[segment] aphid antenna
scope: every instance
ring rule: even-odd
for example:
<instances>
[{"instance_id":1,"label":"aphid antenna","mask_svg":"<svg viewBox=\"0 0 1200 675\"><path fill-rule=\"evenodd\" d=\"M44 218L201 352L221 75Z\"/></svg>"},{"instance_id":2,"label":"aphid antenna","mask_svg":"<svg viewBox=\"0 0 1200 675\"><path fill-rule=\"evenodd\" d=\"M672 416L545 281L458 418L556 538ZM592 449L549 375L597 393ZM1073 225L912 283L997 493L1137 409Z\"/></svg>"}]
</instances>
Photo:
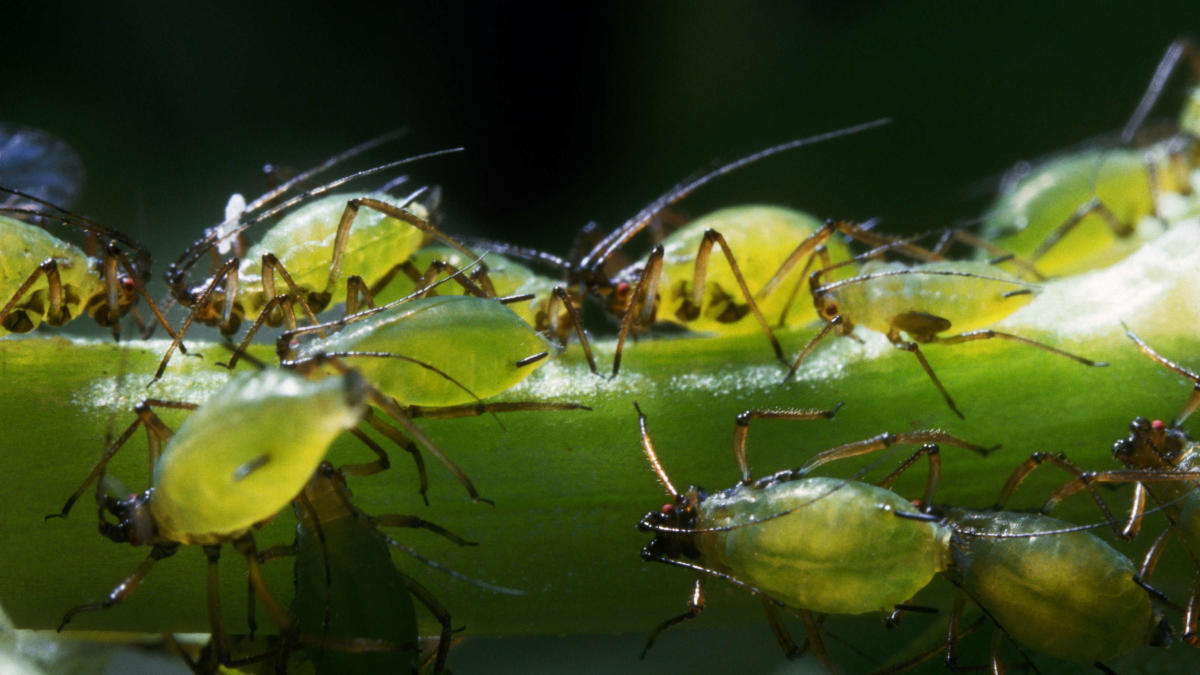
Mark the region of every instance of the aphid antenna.
<instances>
[{"instance_id":1,"label":"aphid antenna","mask_svg":"<svg viewBox=\"0 0 1200 675\"><path fill-rule=\"evenodd\" d=\"M64 208L17 190L0 186L0 191L22 196L36 201L56 212L48 213L35 208L19 207L0 207L0 212L17 216L21 215L54 220L64 224L69 224L95 236L117 241L133 250L137 260L141 265L151 261L151 253L142 243L120 231L108 227L89 218L74 213ZM142 269L142 276L146 276L146 270Z\"/></svg>"},{"instance_id":2,"label":"aphid antenna","mask_svg":"<svg viewBox=\"0 0 1200 675\"><path fill-rule=\"evenodd\" d=\"M1180 375L1193 381L1194 385L1192 393L1172 422L1172 426L1178 427L1194 412L1200 407L1200 375L1166 358L1152 348L1135 333L1122 320L1121 324L1127 335L1139 348L1146 355L1166 368Z\"/></svg>"},{"instance_id":3,"label":"aphid antenna","mask_svg":"<svg viewBox=\"0 0 1200 675\"><path fill-rule=\"evenodd\" d=\"M385 533L376 530L379 536L390 546L402 552L428 567L443 573L454 579L494 593L515 596L526 596L526 590L511 588L487 582L459 572L439 562L429 559L408 546L394 539Z\"/></svg>"},{"instance_id":4,"label":"aphid antenna","mask_svg":"<svg viewBox=\"0 0 1200 675\"><path fill-rule=\"evenodd\" d=\"M209 229L204 237L191 245L168 269L168 283L176 282L182 279L199 260L202 256L223 240L245 231L251 226L275 216L311 198L335 189L351 181L383 172L404 165L432 158L464 151L465 147L459 146L423 153L358 171L341 177L321 185L302 191L274 206L261 212L252 219L235 223L232 227L222 227L226 222Z\"/></svg>"},{"instance_id":5,"label":"aphid antenna","mask_svg":"<svg viewBox=\"0 0 1200 675\"><path fill-rule=\"evenodd\" d=\"M641 442L644 452L652 468L660 482L671 497L682 502L686 497L675 488L657 456L648 432L647 419L638 403L634 400L633 405L639 417L639 426Z\"/></svg>"},{"instance_id":6,"label":"aphid antenna","mask_svg":"<svg viewBox=\"0 0 1200 675\"><path fill-rule=\"evenodd\" d=\"M654 561L683 568L721 579L771 601L776 602L770 595L754 586L726 573L694 563L672 558L654 555L646 555L643 551L643 560Z\"/></svg>"},{"instance_id":7,"label":"aphid antenna","mask_svg":"<svg viewBox=\"0 0 1200 675\"><path fill-rule=\"evenodd\" d=\"M1121 143L1126 145L1132 142L1137 132L1156 103L1164 90L1167 82L1183 57L1187 55L1192 72L1200 74L1200 56L1192 40L1187 38L1181 38L1172 42L1167 48L1154 73L1146 90L1121 134Z\"/></svg>"},{"instance_id":8,"label":"aphid antenna","mask_svg":"<svg viewBox=\"0 0 1200 675\"><path fill-rule=\"evenodd\" d=\"M886 125L891 123L891 118L881 118L872 121L787 142L767 148L721 165L709 171L688 178L676 185L642 209L618 228L605 237L580 261L579 268L585 275L599 270L616 251L650 223L664 209L679 202L697 189L717 178L735 171L758 161L782 152L854 134Z\"/></svg>"},{"instance_id":9,"label":"aphid antenna","mask_svg":"<svg viewBox=\"0 0 1200 675\"><path fill-rule=\"evenodd\" d=\"M954 270L903 269L871 273L820 285L816 287L818 291L828 291L852 284L863 283L883 278L899 276L915 275L920 276L953 276L1005 283L1026 288L1031 291L1040 288L1035 284L1015 279Z\"/></svg>"},{"instance_id":10,"label":"aphid antenna","mask_svg":"<svg viewBox=\"0 0 1200 675\"><path fill-rule=\"evenodd\" d=\"M529 247L525 247L490 239L470 236L459 236L458 239L465 245L547 267L566 272L574 271L576 267L569 261L551 253Z\"/></svg>"}]
</instances>

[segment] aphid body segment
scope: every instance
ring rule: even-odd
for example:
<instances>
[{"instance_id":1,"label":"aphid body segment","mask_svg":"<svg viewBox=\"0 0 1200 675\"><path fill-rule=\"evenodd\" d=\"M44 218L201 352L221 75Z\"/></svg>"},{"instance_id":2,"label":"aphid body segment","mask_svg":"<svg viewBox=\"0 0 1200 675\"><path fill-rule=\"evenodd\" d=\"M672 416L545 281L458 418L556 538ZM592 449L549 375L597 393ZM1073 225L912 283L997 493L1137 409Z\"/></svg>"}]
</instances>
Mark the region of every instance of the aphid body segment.
<instances>
[{"instance_id":1,"label":"aphid body segment","mask_svg":"<svg viewBox=\"0 0 1200 675\"><path fill-rule=\"evenodd\" d=\"M294 363L324 355L342 358L359 370L375 387L407 405L446 406L472 402L498 394L525 378L556 348L507 307L493 299L450 295L418 299L360 314L361 320L346 321L343 329L325 338L318 338L301 346ZM306 327L302 332L310 332L317 327Z\"/></svg>"},{"instance_id":2,"label":"aphid body segment","mask_svg":"<svg viewBox=\"0 0 1200 675\"><path fill-rule=\"evenodd\" d=\"M908 601L945 567L950 530L940 524L895 518L893 511L913 511L912 504L892 491L865 483L825 477L813 477L737 486L708 496L697 504L691 545L706 565L731 575L787 605L823 613L852 614L891 610ZM777 515L790 510L796 511L786 516Z\"/></svg>"},{"instance_id":3,"label":"aphid body segment","mask_svg":"<svg viewBox=\"0 0 1200 675\"><path fill-rule=\"evenodd\" d=\"M720 232L730 250L737 253L739 266L760 310L772 325L801 325L817 318L804 302L795 303L795 290L803 281L803 264L797 264L776 282L781 285L768 295L759 293L781 268L795 249L821 229L823 222L805 213L777 206L749 205L727 208L711 213L675 231L663 239L663 263L659 282L660 306L656 319L680 324L696 331L709 331L729 334L760 331L740 290L732 269L721 255L708 265L700 307L692 303L697 251L709 230ZM836 238L825 239L830 261L839 261L848 258L846 247Z\"/></svg>"},{"instance_id":4,"label":"aphid body segment","mask_svg":"<svg viewBox=\"0 0 1200 675\"><path fill-rule=\"evenodd\" d=\"M1091 664L1127 654L1144 645L1162 644L1165 627L1151 603L1151 594L1140 582L1139 571L1129 559L1091 532L1078 530L1073 524L1041 514L1000 511L979 511L947 508L945 522L954 532L950 549L953 563L947 575L1003 629L1017 642L1060 659Z\"/></svg>"},{"instance_id":5,"label":"aphid body segment","mask_svg":"<svg viewBox=\"0 0 1200 675\"><path fill-rule=\"evenodd\" d=\"M238 375L189 416L171 438L155 465L149 503L158 537L187 544L211 544L229 540L284 508L306 483L336 437L357 424L365 413L368 389L364 380L352 371L344 375L311 380L285 370L270 369Z\"/></svg>"}]
</instances>

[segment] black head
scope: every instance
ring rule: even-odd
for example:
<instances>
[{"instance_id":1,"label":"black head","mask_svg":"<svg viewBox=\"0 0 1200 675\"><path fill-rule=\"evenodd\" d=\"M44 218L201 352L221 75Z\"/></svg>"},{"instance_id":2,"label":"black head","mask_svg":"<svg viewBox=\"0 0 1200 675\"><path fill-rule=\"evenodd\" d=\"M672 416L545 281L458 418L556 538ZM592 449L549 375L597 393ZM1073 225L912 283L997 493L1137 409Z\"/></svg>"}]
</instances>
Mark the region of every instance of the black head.
<instances>
[{"instance_id":1,"label":"black head","mask_svg":"<svg viewBox=\"0 0 1200 675\"><path fill-rule=\"evenodd\" d=\"M149 545L153 543L156 535L156 528L149 507L153 491L152 487L141 494L133 494L125 499L118 499L107 495L102 497L99 510L99 531L105 536L116 543L129 543L134 546ZM107 511L117 519L116 523L111 522L105 517Z\"/></svg>"},{"instance_id":2,"label":"black head","mask_svg":"<svg viewBox=\"0 0 1200 675\"><path fill-rule=\"evenodd\" d=\"M1113 452L1115 458L1130 468L1146 470L1157 469L1174 469L1178 467L1181 458L1193 440L1179 427L1168 425L1160 420L1149 421L1139 416L1131 422L1129 436L1114 443Z\"/></svg>"}]
</instances>

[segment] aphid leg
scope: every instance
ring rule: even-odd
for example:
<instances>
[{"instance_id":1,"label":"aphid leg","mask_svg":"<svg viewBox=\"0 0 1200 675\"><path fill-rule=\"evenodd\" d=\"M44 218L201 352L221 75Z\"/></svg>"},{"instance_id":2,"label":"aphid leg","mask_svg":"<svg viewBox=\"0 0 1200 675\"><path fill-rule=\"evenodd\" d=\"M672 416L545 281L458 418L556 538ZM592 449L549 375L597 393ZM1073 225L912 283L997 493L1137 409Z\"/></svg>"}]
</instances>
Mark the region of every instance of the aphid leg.
<instances>
[{"instance_id":1,"label":"aphid leg","mask_svg":"<svg viewBox=\"0 0 1200 675\"><path fill-rule=\"evenodd\" d=\"M257 557L256 547L253 537L249 532L233 541L233 546L246 560L249 578L255 589L259 599L267 609L273 620L280 628L285 634L291 626L291 621L287 613L275 598L266 585Z\"/></svg>"},{"instance_id":2,"label":"aphid leg","mask_svg":"<svg viewBox=\"0 0 1200 675\"><path fill-rule=\"evenodd\" d=\"M941 468L940 449L936 443L926 443L900 464L898 468L879 481L878 486L890 489L891 485L923 455L926 456L929 464L925 489L920 505L922 509L927 509L932 505L935 490L940 479Z\"/></svg>"},{"instance_id":3,"label":"aphid leg","mask_svg":"<svg viewBox=\"0 0 1200 675\"><path fill-rule=\"evenodd\" d=\"M1123 323L1127 335L1139 348L1147 356L1161 365L1193 381L1194 387L1189 397L1173 420L1172 425L1178 427L1194 412L1200 407L1200 375L1193 372L1177 364L1158 353L1153 349Z\"/></svg>"},{"instance_id":4,"label":"aphid leg","mask_svg":"<svg viewBox=\"0 0 1200 675\"><path fill-rule=\"evenodd\" d=\"M146 399L133 407L137 418L105 451L77 490L67 499L60 513L47 515L46 519L57 517L65 518L75 503L91 483L104 473L107 464L121 447L128 441L140 426L145 426L150 443L151 470L163 443L170 438L172 432L153 411L154 407L163 408L193 410L197 408L197 404L155 399Z\"/></svg>"},{"instance_id":5,"label":"aphid leg","mask_svg":"<svg viewBox=\"0 0 1200 675\"><path fill-rule=\"evenodd\" d=\"M777 327L782 327L786 324L787 316L802 288L805 280L809 278L813 263L819 259L820 263L819 269L831 268L831 260L827 248L821 244L808 259L789 292L788 298L781 311ZM756 296L760 301L767 295L765 286Z\"/></svg>"},{"instance_id":6,"label":"aphid leg","mask_svg":"<svg viewBox=\"0 0 1200 675\"><path fill-rule=\"evenodd\" d=\"M422 418L429 419L448 419L498 413L540 411L592 410L590 406L574 403L561 403L542 401L498 401L434 407L408 406L401 408L412 419Z\"/></svg>"},{"instance_id":7,"label":"aphid leg","mask_svg":"<svg viewBox=\"0 0 1200 675\"><path fill-rule=\"evenodd\" d=\"M1144 580L1148 580L1153 573L1161 557L1162 552L1171 534L1178 532L1177 528L1171 527L1166 527L1155 540L1145 554L1141 565L1139 569L1139 577Z\"/></svg>"},{"instance_id":8,"label":"aphid leg","mask_svg":"<svg viewBox=\"0 0 1200 675\"><path fill-rule=\"evenodd\" d=\"M1000 338L1033 346L1058 355L1063 356L1088 366L1101 367L1107 366L1107 362L1095 361L1071 353L1032 339L1004 332L987 329L971 331L952 336L940 337L934 337L932 341L943 344L954 344L985 339Z\"/></svg>"},{"instance_id":9,"label":"aphid leg","mask_svg":"<svg viewBox=\"0 0 1200 675\"><path fill-rule=\"evenodd\" d=\"M918 361L942 396L949 407L961 420L966 418L958 408L946 389L934 372L916 342L904 340L900 337L897 330L894 328L886 335L895 347L914 354Z\"/></svg>"},{"instance_id":10,"label":"aphid leg","mask_svg":"<svg viewBox=\"0 0 1200 675\"><path fill-rule=\"evenodd\" d=\"M749 308L762 328L778 360L786 366L789 365L785 357L781 346L750 292L740 268L723 235L716 230L708 229L704 234L695 258L694 273L690 298L686 298L680 310L680 318L692 320L700 316L704 299L705 282L713 244L719 245L723 254Z\"/></svg>"},{"instance_id":11,"label":"aphid leg","mask_svg":"<svg viewBox=\"0 0 1200 675\"><path fill-rule=\"evenodd\" d=\"M794 376L800 365L815 348L819 342L823 339L833 330L842 325L843 321L842 317L838 315L827 321L821 329L805 346L793 361L788 371L781 382L786 383Z\"/></svg>"},{"instance_id":12,"label":"aphid leg","mask_svg":"<svg viewBox=\"0 0 1200 675\"><path fill-rule=\"evenodd\" d=\"M772 632L788 660L795 659L807 651L798 647L792 638L783 622L775 601L764 596L762 600L767 619Z\"/></svg>"},{"instance_id":13,"label":"aphid leg","mask_svg":"<svg viewBox=\"0 0 1200 675\"><path fill-rule=\"evenodd\" d=\"M1074 476L1077 482L1087 491L1107 522L1111 523L1116 534L1125 539L1127 530L1132 530L1135 534L1140 524L1141 507L1138 503L1135 495L1135 509L1137 513L1137 525L1135 526L1132 512L1129 525L1124 528L1116 520L1105 502L1085 476L1089 475L1062 453L1035 452L1012 472L1004 485L993 508L998 511L1003 509L1005 505L1019 486L1033 471L1047 462ZM1042 512L1047 514L1061 499L1057 491L1043 507ZM1140 504L1144 505L1144 490L1137 492L1141 495Z\"/></svg>"},{"instance_id":14,"label":"aphid leg","mask_svg":"<svg viewBox=\"0 0 1200 675\"><path fill-rule=\"evenodd\" d=\"M951 229L946 231L947 246L954 241L958 241L968 246L989 252L996 257L988 262L993 265L1008 262L1019 268L1030 278L1043 282L1047 278L1037 269L1034 263L1010 252L988 241L966 231L958 229ZM940 253L945 252L938 249L934 250Z\"/></svg>"},{"instance_id":15,"label":"aphid leg","mask_svg":"<svg viewBox=\"0 0 1200 675\"><path fill-rule=\"evenodd\" d=\"M179 549L180 544L173 542L155 545L145 560L130 575L114 588L104 600L80 605L69 610L64 616L56 631L61 632L74 616L86 612L108 609L128 597L137 587L155 563L174 554Z\"/></svg>"},{"instance_id":16,"label":"aphid leg","mask_svg":"<svg viewBox=\"0 0 1200 675\"><path fill-rule=\"evenodd\" d=\"M616 376L619 371L624 342L630 330L635 324L639 327L647 326L653 323L657 302L657 289L663 265L664 249L658 244L650 253L637 283L630 293L628 303L620 325L614 357L612 377Z\"/></svg>"},{"instance_id":17,"label":"aphid leg","mask_svg":"<svg viewBox=\"0 0 1200 675\"><path fill-rule=\"evenodd\" d=\"M365 197L349 200L342 215L335 238L327 285L325 293L331 293L341 274L341 262L350 233L350 228L360 207L365 207L409 224L441 242L453 248L471 261L479 257L428 221L392 204L372 198Z\"/></svg>"},{"instance_id":18,"label":"aphid leg","mask_svg":"<svg viewBox=\"0 0 1200 675\"><path fill-rule=\"evenodd\" d=\"M374 295L368 287L362 277L358 275L351 275L347 280L347 290L345 304L345 314L348 316L360 312L360 297L363 305L369 308L373 308L376 306L374 300Z\"/></svg>"},{"instance_id":19,"label":"aphid leg","mask_svg":"<svg viewBox=\"0 0 1200 675\"><path fill-rule=\"evenodd\" d=\"M149 385L160 380L175 349L182 347L182 341L188 329L199 314L211 312L212 296L218 284L224 279L227 283L223 300L224 307L220 325L222 333L231 334L236 329L232 324L232 308L235 303L237 282L237 269L240 263L239 259L231 258L214 275L201 293L192 300L188 314L164 355Z\"/></svg>"},{"instance_id":20,"label":"aphid leg","mask_svg":"<svg viewBox=\"0 0 1200 675\"><path fill-rule=\"evenodd\" d=\"M1104 220L1115 237L1122 238L1129 236L1132 231L1132 224L1120 222L1110 209L1097 198L1092 199L1078 207L1075 212L1043 239L1030 256L1031 260L1035 263L1063 238L1071 232L1087 216L1094 213Z\"/></svg>"},{"instance_id":21,"label":"aphid leg","mask_svg":"<svg viewBox=\"0 0 1200 675\"><path fill-rule=\"evenodd\" d=\"M364 421L385 436L399 447L410 454L418 471L419 483L419 493L425 504L430 504L427 497L428 479L423 458L415 443L395 428L385 423L375 415L372 409L368 408ZM380 457L376 462L354 465L345 465L338 469L350 475L368 475L380 471L380 465L388 462L386 452L372 440L360 429L356 427L351 432Z\"/></svg>"},{"instance_id":22,"label":"aphid leg","mask_svg":"<svg viewBox=\"0 0 1200 675\"><path fill-rule=\"evenodd\" d=\"M750 484L751 478L747 457L747 438L750 421L760 419L810 420L819 419L832 419L843 405L840 401L834 408L826 410L806 409L778 409L748 410L741 413L735 418L735 426L733 438L733 454L742 478L742 484Z\"/></svg>"},{"instance_id":23,"label":"aphid leg","mask_svg":"<svg viewBox=\"0 0 1200 675\"><path fill-rule=\"evenodd\" d=\"M238 361L247 351L254 337L275 308L289 303L291 299L289 295L274 295L268 300L251 326L237 346L231 352L230 359L226 362L217 362L216 365L231 369L235 368ZM291 314L289 309L285 314ZM291 321L294 323L294 316Z\"/></svg>"},{"instance_id":24,"label":"aphid leg","mask_svg":"<svg viewBox=\"0 0 1200 675\"><path fill-rule=\"evenodd\" d=\"M203 549L207 563L207 607L210 624L210 632L217 651L218 661L225 662L230 652L230 642L228 634L224 626L221 610L219 578L219 561L221 545L203 545ZM254 618L252 613L248 616L251 636L255 631Z\"/></svg>"},{"instance_id":25,"label":"aphid leg","mask_svg":"<svg viewBox=\"0 0 1200 675\"><path fill-rule=\"evenodd\" d=\"M403 582L410 593L424 604L441 626L433 671L437 675L443 672L451 643L451 615L429 590L406 575L403 575Z\"/></svg>"},{"instance_id":26,"label":"aphid leg","mask_svg":"<svg viewBox=\"0 0 1200 675\"><path fill-rule=\"evenodd\" d=\"M706 601L703 576L697 575L694 582L693 589L688 601L688 611L663 621L653 629L639 657L644 659L646 654L653 645L657 638L662 632L675 625L695 618L701 614L705 607Z\"/></svg>"},{"instance_id":27,"label":"aphid leg","mask_svg":"<svg viewBox=\"0 0 1200 675\"><path fill-rule=\"evenodd\" d=\"M923 429L908 432L894 433L886 432L870 438L841 445L825 450L815 455L807 462L791 472L798 475L804 475L816 468L829 462L879 451L898 444L943 444L961 447L985 456L1000 446L985 447L967 442L942 430L934 429Z\"/></svg>"},{"instance_id":28,"label":"aphid leg","mask_svg":"<svg viewBox=\"0 0 1200 675\"><path fill-rule=\"evenodd\" d=\"M562 321L562 312L559 312L559 304L563 307L570 323L573 327L578 337L592 374L598 374L594 356L588 339L584 330L578 308L565 288L556 284L552 290L546 304L546 311L547 331L556 335L565 349L570 328Z\"/></svg>"},{"instance_id":29,"label":"aphid leg","mask_svg":"<svg viewBox=\"0 0 1200 675\"><path fill-rule=\"evenodd\" d=\"M319 326L321 322L317 319L314 309L318 312L327 306L332 296L327 292L316 294L306 298L306 294L294 281L291 275L274 253L265 253L262 258L262 281L264 293L268 298L276 295L274 280L274 272L278 272L288 288L288 295L298 302L308 317L312 325ZM323 331L317 329L318 334L324 337Z\"/></svg>"},{"instance_id":30,"label":"aphid leg","mask_svg":"<svg viewBox=\"0 0 1200 675\"><path fill-rule=\"evenodd\" d=\"M70 319L69 315L64 315L65 293L64 295L56 259L48 258L39 265L21 285L0 311L0 323L6 330L16 333L27 332L35 326L25 318L24 314L19 315L21 320L10 320L10 315L21 298L25 296L40 276L45 276L48 284L48 301L49 307L46 313L46 321L52 325L59 325Z\"/></svg>"},{"instance_id":31,"label":"aphid leg","mask_svg":"<svg viewBox=\"0 0 1200 675\"><path fill-rule=\"evenodd\" d=\"M1198 575L1192 587L1186 607L1183 625L1183 640L1192 646L1200 646L1200 575Z\"/></svg>"}]
</instances>

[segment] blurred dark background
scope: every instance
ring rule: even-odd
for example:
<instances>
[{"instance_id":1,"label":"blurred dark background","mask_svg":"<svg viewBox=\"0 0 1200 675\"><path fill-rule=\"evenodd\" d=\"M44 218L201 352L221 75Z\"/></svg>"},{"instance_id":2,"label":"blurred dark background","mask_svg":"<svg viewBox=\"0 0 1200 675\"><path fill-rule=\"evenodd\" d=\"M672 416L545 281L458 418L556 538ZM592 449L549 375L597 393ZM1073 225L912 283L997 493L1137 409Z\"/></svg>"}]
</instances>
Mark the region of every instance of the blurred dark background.
<instances>
[{"instance_id":1,"label":"blurred dark background","mask_svg":"<svg viewBox=\"0 0 1200 675\"><path fill-rule=\"evenodd\" d=\"M1194 2L1160 3L1149 9L1088 3L813 2L569 4L551 7L450 2L407 4L385 9L343 3L337 10L314 3L93 4L43 2L4 10L3 119L52 131L77 147L90 173L78 210L144 239L162 265L220 216L229 193L258 194L267 186L259 168L267 161L303 168L398 125L413 130L408 139L391 146L380 161L447 145L466 145L467 154L424 163L414 174L445 186L448 227L563 252L575 231L590 219L612 228L679 179L716 158L729 158L773 143L883 116L896 118L888 128L769 160L703 191L683 205L689 214L740 201L790 204L822 216L883 217L888 228L914 231L977 216L1000 174L1019 159L1037 157L1124 124L1168 41L1192 28L1200 14ZM1156 114L1173 117L1186 76Z\"/></svg>"}]
</instances>

